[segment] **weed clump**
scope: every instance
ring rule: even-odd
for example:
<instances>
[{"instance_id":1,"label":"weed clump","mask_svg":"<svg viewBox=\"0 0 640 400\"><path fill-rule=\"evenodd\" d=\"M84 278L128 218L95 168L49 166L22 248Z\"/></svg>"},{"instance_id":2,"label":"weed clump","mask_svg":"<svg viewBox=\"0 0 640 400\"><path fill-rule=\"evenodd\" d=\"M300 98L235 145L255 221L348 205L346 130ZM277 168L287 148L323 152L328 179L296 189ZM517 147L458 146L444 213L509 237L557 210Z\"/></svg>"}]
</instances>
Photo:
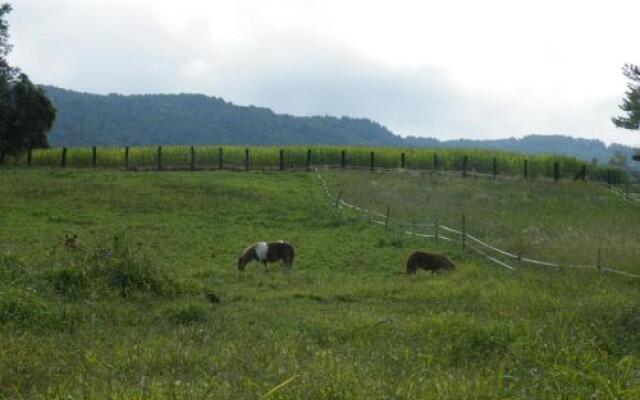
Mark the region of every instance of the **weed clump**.
<instances>
[{"instance_id":1,"label":"weed clump","mask_svg":"<svg viewBox=\"0 0 640 400\"><path fill-rule=\"evenodd\" d=\"M171 308L166 311L166 315L170 322L181 325L189 325L189 324L205 322L207 319L207 312L205 308L200 305L196 304L188 304L181 307L175 308Z\"/></svg>"},{"instance_id":2,"label":"weed clump","mask_svg":"<svg viewBox=\"0 0 640 400\"><path fill-rule=\"evenodd\" d=\"M13 255L4 251L0 256L0 284L4 284L11 285L16 281L24 280L29 275L25 265L20 261Z\"/></svg>"},{"instance_id":3,"label":"weed clump","mask_svg":"<svg viewBox=\"0 0 640 400\"><path fill-rule=\"evenodd\" d=\"M104 289L116 290L122 297L128 297L134 292L142 292L165 297L177 295L180 291L179 285L163 273L146 253L131 248L129 242L124 235L117 235L113 237L110 247L97 248L87 253L82 253L75 251L71 254L67 254L59 261L62 265L49 273L47 278L57 292L71 298L82 297L89 291L95 292Z\"/></svg>"},{"instance_id":4,"label":"weed clump","mask_svg":"<svg viewBox=\"0 0 640 400\"><path fill-rule=\"evenodd\" d=\"M47 278L49 282L53 285L55 291L69 297L76 297L85 289L89 286L89 281L85 271L75 266L71 266L50 272Z\"/></svg>"},{"instance_id":5,"label":"weed clump","mask_svg":"<svg viewBox=\"0 0 640 400\"><path fill-rule=\"evenodd\" d=\"M376 247L381 248L389 247L394 248L402 248L408 245L408 241L406 237L403 232L395 229L391 229L390 232L384 232L386 233L377 239Z\"/></svg>"},{"instance_id":6,"label":"weed clump","mask_svg":"<svg viewBox=\"0 0 640 400\"><path fill-rule=\"evenodd\" d=\"M59 323L54 312L46 301L36 295L33 290L22 288L9 288L0 292L0 325L5 324L10 324L21 327L27 327L35 325L42 326L54 326Z\"/></svg>"}]
</instances>

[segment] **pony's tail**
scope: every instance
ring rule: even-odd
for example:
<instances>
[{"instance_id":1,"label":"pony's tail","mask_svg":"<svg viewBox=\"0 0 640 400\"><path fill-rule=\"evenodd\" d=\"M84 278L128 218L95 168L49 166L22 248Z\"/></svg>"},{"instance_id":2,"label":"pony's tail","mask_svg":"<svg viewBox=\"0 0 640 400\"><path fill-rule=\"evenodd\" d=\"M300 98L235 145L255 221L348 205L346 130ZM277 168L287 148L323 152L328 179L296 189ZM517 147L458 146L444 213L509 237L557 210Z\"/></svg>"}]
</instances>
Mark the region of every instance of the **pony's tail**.
<instances>
[{"instance_id":1,"label":"pony's tail","mask_svg":"<svg viewBox=\"0 0 640 400\"><path fill-rule=\"evenodd\" d=\"M286 248L288 251L287 250L286 261L286 268L290 271L291 271L294 258L295 254L293 246L287 244Z\"/></svg>"}]
</instances>

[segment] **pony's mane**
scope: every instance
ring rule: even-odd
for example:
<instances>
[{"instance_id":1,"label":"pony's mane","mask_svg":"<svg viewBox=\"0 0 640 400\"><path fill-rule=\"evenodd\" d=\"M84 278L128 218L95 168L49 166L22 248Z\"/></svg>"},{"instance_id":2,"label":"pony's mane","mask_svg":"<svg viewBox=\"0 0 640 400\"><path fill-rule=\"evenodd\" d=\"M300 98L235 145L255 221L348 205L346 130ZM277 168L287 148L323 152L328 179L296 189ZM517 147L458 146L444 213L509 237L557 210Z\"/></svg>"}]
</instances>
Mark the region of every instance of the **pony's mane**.
<instances>
[{"instance_id":1,"label":"pony's mane","mask_svg":"<svg viewBox=\"0 0 640 400\"><path fill-rule=\"evenodd\" d=\"M240 257L242 257L246 256L248 252L252 250L258 243L257 242L247 247L241 252Z\"/></svg>"}]
</instances>

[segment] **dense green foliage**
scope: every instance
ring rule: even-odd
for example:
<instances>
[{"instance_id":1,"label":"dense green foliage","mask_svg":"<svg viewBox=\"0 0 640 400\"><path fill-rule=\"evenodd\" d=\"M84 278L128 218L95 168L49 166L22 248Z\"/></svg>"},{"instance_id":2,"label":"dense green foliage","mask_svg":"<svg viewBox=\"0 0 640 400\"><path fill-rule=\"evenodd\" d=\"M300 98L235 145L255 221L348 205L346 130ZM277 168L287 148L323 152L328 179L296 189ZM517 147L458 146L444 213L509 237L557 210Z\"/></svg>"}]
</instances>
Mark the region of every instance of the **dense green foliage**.
<instances>
[{"instance_id":1,"label":"dense green foliage","mask_svg":"<svg viewBox=\"0 0 640 400\"><path fill-rule=\"evenodd\" d=\"M75 398L259 398L271 391L269 398L411 399L420 398L638 398L640 359L640 281L593 271L528 268L511 272L462 251L458 245L408 238L394 230L387 230L346 212L338 212L324 200L313 172L182 172L158 173L17 168L0 170L0 356L0 397L40 399ZM365 200L372 205L396 199L392 212L410 216L419 202L429 207L422 215L455 213L479 201L479 211L496 199L491 232L519 221L570 239L578 229L585 248L567 247L566 257L581 257L584 250L598 244L600 235L619 231L637 239L637 207L588 182L534 185L497 180L389 173L329 173L329 185L353 196L374 186ZM286 239L297 248L293 273L285 276L277 264L266 274L254 263L243 274L236 271L235 260L243 247L259 239ZM405 255L418 248L449 254L458 266L451 273L404 275ZM64 233L76 233L81 241L65 248ZM387 190L415 195L413 203L383 190L394 182ZM221 303L213 305L204 293L216 293ZM567 229L555 229L555 222L570 223Z\"/></svg>"},{"instance_id":2,"label":"dense green foliage","mask_svg":"<svg viewBox=\"0 0 640 400\"><path fill-rule=\"evenodd\" d=\"M479 140L466 139L443 141L433 138L410 137L403 139L373 121L362 119L323 117L298 117L287 115L279 115L266 108L236 106L219 98L191 94L169 95L146 95L124 96L115 94L106 96L77 92L46 86L45 90L60 112L49 139L54 146L82 147L97 145L126 146L179 144L184 145L234 144L251 145L345 145L444 148L484 148L520 152L530 154L563 154L590 161L594 158L605 164L610 158L614 150L620 150L630 159L633 149L615 144L608 146L598 140L577 139L558 135L553 136L531 135L521 139Z\"/></svg>"},{"instance_id":3,"label":"dense green foliage","mask_svg":"<svg viewBox=\"0 0 640 400\"><path fill-rule=\"evenodd\" d=\"M8 29L7 14L12 10L10 5L6 3L0 6L0 164L4 161L5 155L16 155L29 148L48 147L46 133L52 128L56 113L52 104L41 88L34 85L25 73L20 73L18 69L10 66L5 58L12 48L8 41L9 36Z\"/></svg>"},{"instance_id":4,"label":"dense green foliage","mask_svg":"<svg viewBox=\"0 0 640 400\"><path fill-rule=\"evenodd\" d=\"M279 115L266 108L237 106L218 98L194 94L164 95L144 95L124 96L115 94L104 96L76 92L45 86L46 92L60 111L59 119L52 133L52 144L72 146L111 145L121 146L162 144L203 145L215 143L228 144L335 144L348 143L356 145L401 144L402 140L380 125L367 119L323 117L296 117L288 115Z\"/></svg>"},{"instance_id":5,"label":"dense green foliage","mask_svg":"<svg viewBox=\"0 0 640 400\"><path fill-rule=\"evenodd\" d=\"M401 167L402 152L405 154L405 168L418 170L461 171L467 156L467 172L493 174L493 161L495 157L497 175L524 176L525 159L527 163L527 178L554 177L554 163L558 162L560 178L565 179L574 179L585 165L587 179L606 180L611 183L624 183L629 178L624 170L614 166L588 165L572 157L562 156L532 155L528 157L521 154L489 150L466 149L382 148L317 146L309 147L293 146L279 147L199 146L194 148L193 164L196 169L208 169L221 167L229 169L276 169L280 167L280 150L283 149L283 169L306 168L308 150L311 150L311 165L327 165L338 166L342 164L341 153L345 151L345 165L349 167L371 168L371 152L374 152L374 167L392 169ZM129 147L128 160L126 149L109 147L96 149L96 167L124 167L127 161L129 168L139 169L168 168L191 168L192 159L190 146L168 146L162 148L160 156L157 147ZM62 166L63 150L52 148L34 151L31 157L31 166ZM72 148L65 151L65 166L88 167L93 166L93 152L91 148ZM28 153L8 160L11 165L28 165Z\"/></svg>"},{"instance_id":6,"label":"dense green foliage","mask_svg":"<svg viewBox=\"0 0 640 400\"><path fill-rule=\"evenodd\" d=\"M640 68L635 65L625 65L623 71L624 75L631 81L628 85L628 91L624 94L626 95L620 108L627 116L617 117L613 118L614 124L619 127L636 130L640 128Z\"/></svg>"},{"instance_id":7,"label":"dense green foliage","mask_svg":"<svg viewBox=\"0 0 640 400\"><path fill-rule=\"evenodd\" d=\"M466 139L439 141L435 139L430 139L411 137L407 137L405 141L408 145L422 147L474 148L479 149L490 149L531 154L552 154L565 155L588 161L597 160L598 163L607 163L615 153L622 154L629 163L635 151L630 147L614 143L608 146L600 140L592 139L575 138L561 135L528 135L521 138L495 139L480 140Z\"/></svg>"}]
</instances>

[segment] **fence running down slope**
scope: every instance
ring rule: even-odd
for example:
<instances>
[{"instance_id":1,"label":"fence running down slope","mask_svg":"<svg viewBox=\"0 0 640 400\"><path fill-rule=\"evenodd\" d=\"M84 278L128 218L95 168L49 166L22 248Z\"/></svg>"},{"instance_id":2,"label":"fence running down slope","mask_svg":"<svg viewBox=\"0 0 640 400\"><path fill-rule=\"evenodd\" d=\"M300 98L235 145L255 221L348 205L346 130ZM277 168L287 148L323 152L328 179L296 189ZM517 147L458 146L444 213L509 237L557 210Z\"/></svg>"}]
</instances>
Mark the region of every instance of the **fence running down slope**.
<instances>
[{"instance_id":1,"label":"fence running down slope","mask_svg":"<svg viewBox=\"0 0 640 400\"><path fill-rule=\"evenodd\" d=\"M450 241L460 241L464 249L469 248L487 259L510 270L516 270L515 267L497 257L498 255L509 258L520 263L559 268L586 269L594 269L601 272L608 272L632 278L640 278L640 275L600 265L572 265L540 260L524 257L492 245L468 233L463 219L463 226L461 231L436 222L429 224L417 224L407 223L378 212L344 201L340 192L337 196L330 192L325 179L316 167L316 175L323 192L329 201L337 207L345 207L368 217L368 221L387 227L391 225L399 226L404 234L417 237L439 239ZM416 227L432 229L434 233L423 233L413 231ZM442 235L441 230L448 234Z\"/></svg>"}]
</instances>

